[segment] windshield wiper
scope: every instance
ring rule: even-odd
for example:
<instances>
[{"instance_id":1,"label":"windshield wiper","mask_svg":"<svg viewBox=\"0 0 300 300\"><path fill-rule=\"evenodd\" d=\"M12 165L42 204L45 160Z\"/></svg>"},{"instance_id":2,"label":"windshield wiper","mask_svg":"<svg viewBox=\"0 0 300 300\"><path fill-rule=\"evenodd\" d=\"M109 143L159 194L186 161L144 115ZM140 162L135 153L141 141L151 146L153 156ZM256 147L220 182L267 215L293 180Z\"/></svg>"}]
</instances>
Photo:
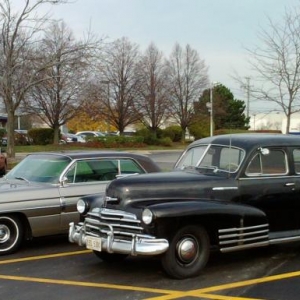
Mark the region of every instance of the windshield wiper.
<instances>
[{"instance_id":1,"label":"windshield wiper","mask_svg":"<svg viewBox=\"0 0 300 300\"><path fill-rule=\"evenodd\" d=\"M200 171L201 170L205 171L203 172L210 171L214 173L218 173L219 172L219 168L215 166L213 166L209 165L211 166L206 165L208 166L202 165L204 166L200 166L196 167L196 170Z\"/></svg>"}]
</instances>

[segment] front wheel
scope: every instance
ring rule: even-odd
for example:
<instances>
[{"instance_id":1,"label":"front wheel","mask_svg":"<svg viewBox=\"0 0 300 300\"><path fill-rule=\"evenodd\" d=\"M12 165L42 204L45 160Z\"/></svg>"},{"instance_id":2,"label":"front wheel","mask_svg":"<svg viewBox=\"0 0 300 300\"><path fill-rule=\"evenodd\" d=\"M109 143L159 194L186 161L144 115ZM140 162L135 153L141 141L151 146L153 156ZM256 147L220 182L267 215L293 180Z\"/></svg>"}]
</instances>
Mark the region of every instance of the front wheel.
<instances>
[{"instance_id":1,"label":"front wheel","mask_svg":"<svg viewBox=\"0 0 300 300\"><path fill-rule=\"evenodd\" d=\"M180 279L198 276L208 261L210 249L210 243L208 235L206 231L203 227L191 225L182 228L175 234L170 242L170 246L166 253L162 257L161 261L164 269L167 274L173 278Z\"/></svg>"},{"instance_id":2,"label":"front wheel","mask_svg":"<svg viewBox=\"0 0 300 300\"><path fill-rule=\"evenodd\" d=\"M112 253L105 252L93 251L95 255L103 261L109 263L120 262L124 260L128 255L124 254Z\"/></svg>"},{"instance_id":3,"label":"front wheel","mask_svg":"<svg viewBox=\"0 0 300 300\"><path fill-rule=\"evenodd\" d=\"M12 253L16 251L20 246L22 242L23 238L23 228L21 222L17 217L13 216L0 216L0 255L3 255Z\"/></svg>"}]
</instances>

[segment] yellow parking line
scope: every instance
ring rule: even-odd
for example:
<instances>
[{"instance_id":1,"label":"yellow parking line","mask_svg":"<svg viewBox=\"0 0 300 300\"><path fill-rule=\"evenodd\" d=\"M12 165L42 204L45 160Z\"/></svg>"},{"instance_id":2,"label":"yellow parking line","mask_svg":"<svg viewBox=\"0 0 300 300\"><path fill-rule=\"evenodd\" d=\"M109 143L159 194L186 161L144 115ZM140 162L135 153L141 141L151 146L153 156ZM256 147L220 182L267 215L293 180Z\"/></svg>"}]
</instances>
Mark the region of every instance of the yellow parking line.
<instances>
[{"instance_id":1,"label":"yellow parking line","mask_svg":"<svg viewBox=\"0 0 300 300\"><path fill-rule=\"evenodd\" d=\"M190 296L197 298L205 299L220 300L262 300L264 299L254 298L250 298L230 296L227 296L215 294L197 293L197 294L191 291L188 291L184 292L174 292L167 295L166 295L155 297L147 298L143 300L152 300L157 299L162 300L177 299L184 298Z\"/></svg>"},{"instance_id":2,"label":"yellow parking line","mask_svg":"<svg viewBox=\"0 0 300 300\"><path fill-rule=\"evenodd\" d=\"M192 290L175 294L163 296L148 298L146 300L165 300L176 299L187 296L201 297L205 298L206 293L215 292L230 289L248 286L250 285L264 283L279 280L300 276L300 270L295 272L287 273L276 275L260 278L249 280L232 283L209 287L196 290ZM225 297L220 295L215 295L206 297L208 299L223 299L217 297ZM226 299L233 299L237 300L240 299L244 299L253 300L250 298L238 298L230 297ZM210 298L214 296L216 298Z\"/></svg>"},{"instance_id":3,"label":"yellow parking line","mask_svg":"<svg viewBox=\"0 0 300 300\"><path fill-rule=\"evenodd\" d=\"M195 290L186 291L170 290L151 288L133 286L110 284L62 280L18 276L0 275L0 279L8 280L23 281L41 283L45 283L78 286L113 289L122 290L146 292L152 293L165 294L158 296L145 299L146 300L167 300L183 298L190 296L200 298L218 300L261 300L263 299L252 298L236 297L213 294L210 293L225 290L274 281L300 276L300 270L295 272L292 272L260 278L242 281L203 288ZM29 257L6 260L0 261L0 265L29 261L46 259L91 253L91 250L84 250L82 251L77 251L44 255Z\"/></svg>"},{"instance_id":4,"label":"yellow parking line","mask_svg":"<svg viewBox=\"0 0 300 300\"><path fill-rule=\"evenodd\" d=\"M0 261L0 265L3 264L8 264L22 262L29 261L46 259L53 258L61 257L65 256L78 255L82 254L91 253L91 250L85 250L81 251L78 251L61 253L44 255L29 257L13 259Z\"/></svg>"},{"instance_id":5,"label":"yellow parking line","mask_svg":"<svg viewBox=\"0 0 300 300\"><path fill-rule=\"evenodd\" d=\"M264 299L252 298L239 297L227 296L211 294L201 294L197 295L197 297L205 299L220 300L262 300Z\"/></svg>"},{"instance_id":6,"label":"yellow parking line","mask_svg":"<svg viewBox=\"0 0 300 300\"><path fill-rule=\"evenodd\" d=\"M62 280L51 279L31 277L14 276L6 275L0 275L0 279L9 280L22 281L39 283L56 284L74 286L90 287L101 288L113 289L118 290L122 290L135 291L155 293L164 294L170 294L175 292L171 290L167 290L151 288L133 286L129 286L112 284L99 283L87 282L78 281Z\"/></svg>"}]
</instances>

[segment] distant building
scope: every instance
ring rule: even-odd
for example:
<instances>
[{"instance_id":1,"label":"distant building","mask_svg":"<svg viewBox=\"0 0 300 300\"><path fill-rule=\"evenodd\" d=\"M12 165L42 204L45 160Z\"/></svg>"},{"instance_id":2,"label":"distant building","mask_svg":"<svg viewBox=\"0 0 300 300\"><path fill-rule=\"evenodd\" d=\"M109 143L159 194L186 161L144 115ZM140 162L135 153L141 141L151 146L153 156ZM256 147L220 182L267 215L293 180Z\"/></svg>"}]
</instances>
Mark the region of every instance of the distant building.
<instances>
[{"instance_id":1,"label":"distant building","mask_svg":"<svg viewBox=\"0 0 300 300\"><path fill-rule=\"evenodd\" d=\"M280 130L283 134L287 133L286 130L287 119L286 115L282 112L274 111L267 113L260 113L254 114L250 116L250 130ZM292 133L299 133L300 135L300 113L295 113L291 115L290 123L290 127L289 132Z\"/></svg>"}]
</instances>

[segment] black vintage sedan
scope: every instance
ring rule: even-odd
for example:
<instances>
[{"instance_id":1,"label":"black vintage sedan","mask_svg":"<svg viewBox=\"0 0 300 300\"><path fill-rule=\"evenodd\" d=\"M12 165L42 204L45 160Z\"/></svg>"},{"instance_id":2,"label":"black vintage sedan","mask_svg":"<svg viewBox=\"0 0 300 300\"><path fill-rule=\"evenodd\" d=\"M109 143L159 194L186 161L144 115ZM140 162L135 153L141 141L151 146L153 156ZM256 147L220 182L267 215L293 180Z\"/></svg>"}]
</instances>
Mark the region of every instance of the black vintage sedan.
<instances>
[{"instance_id":1,"label":"black vintage sedan","mask_svg":"<svg viewBox=\"0 0 300 300\"><path fill-rule=\"evenodd\" d=\"M196 276L203 270L213 249L223 252L228 252L282 243L300 241L300 138L296 136L277 134L248 134L222 135L203 139L193 142L180 157L173 172L146 174L112 181L107 187L102 206L94 208L88 212L83 222L78 224L70 223L69 240L93 250L98 257L106 261L116 260L131 255L158 255L167 274L174 278L186 278ZM83 211L84 201L80 200L78 208Z\"/></svg>"},{"instance_id":2,"label":"black vintage sedan","mask_svg":"<svg viewBox=\"0 0 300 300\"><path fill-rule=\"evenodd\" d=\"M16 251L24 239L43 236L61 234L68 234L69 222L78 222L80 216L77 210L77 200L83 196L100 192L104 192L108 182L118 177L160 171L159 167L148 157L137 154L122 152L75 152L42 153L30 154L0 180L0 254L7 254Z\"/></svg>"}]
</instances>

